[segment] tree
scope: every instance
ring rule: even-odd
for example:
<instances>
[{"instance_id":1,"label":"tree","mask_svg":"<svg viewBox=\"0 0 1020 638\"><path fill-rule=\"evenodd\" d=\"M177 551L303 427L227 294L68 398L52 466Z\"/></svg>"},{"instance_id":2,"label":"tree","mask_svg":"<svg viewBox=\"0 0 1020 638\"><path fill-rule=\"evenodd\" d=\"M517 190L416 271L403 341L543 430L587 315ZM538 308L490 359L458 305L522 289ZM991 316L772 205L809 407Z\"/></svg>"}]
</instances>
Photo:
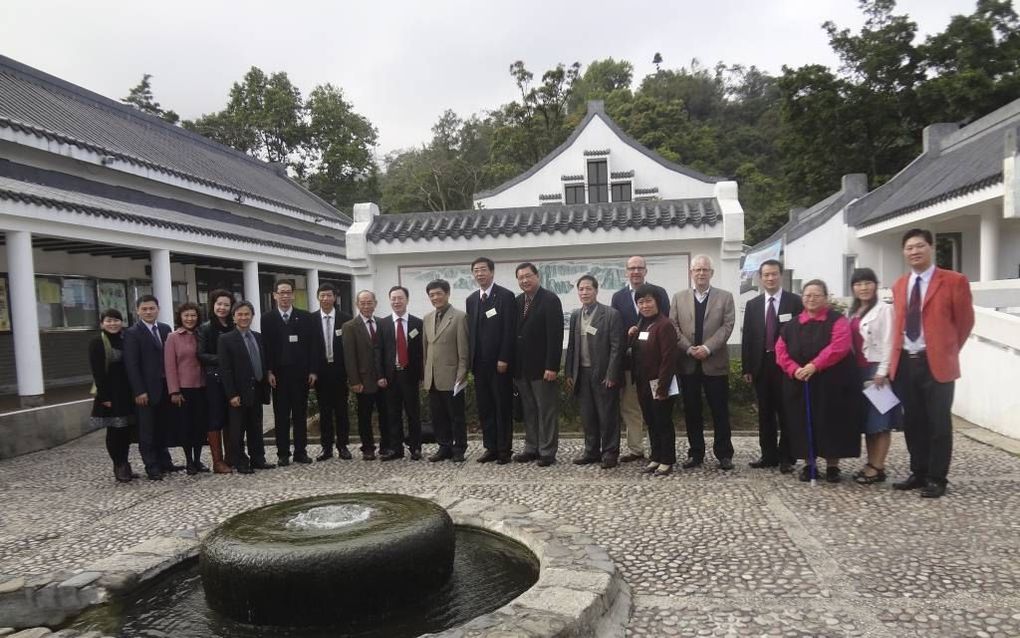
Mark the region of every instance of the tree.
<instances>
[{"instance_id":1,"label":"tree","mask_svg":"<svg viewBox=\"0 0 1020 638\"><path fill-rule=\"evenodd\" d=\"M145 73L138 85L130 89L129 94L121 100L123 103L131 105L139 110L162 119L175 125L180 119L177 113L171 110L164 110L158 102L155 102L151 87L151 81L152 75Z\"/></svg>"},{"instance_id":2,"label":"tree","mask_svg":"<svg viewBox=\"0 0 1020 638\"><path fill-rule=\"evenodd\" d=\"M588 65L583 74L573 84L569 101L568 112L575 114L585 112L586 103L590 100L604 100L615 91L629 91L633 78L633 66L630 62L622 60L617 61L610 57L606 59L594 61Z\"/></svg>"}]
</instances>

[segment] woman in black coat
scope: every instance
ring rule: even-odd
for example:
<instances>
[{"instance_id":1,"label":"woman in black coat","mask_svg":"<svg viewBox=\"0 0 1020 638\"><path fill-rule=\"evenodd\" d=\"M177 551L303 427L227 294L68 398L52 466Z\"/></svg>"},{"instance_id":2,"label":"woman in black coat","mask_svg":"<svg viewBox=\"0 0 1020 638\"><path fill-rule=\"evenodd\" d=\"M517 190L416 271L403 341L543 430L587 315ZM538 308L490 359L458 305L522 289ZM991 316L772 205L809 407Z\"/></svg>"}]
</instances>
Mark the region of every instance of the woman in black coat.
<instances>
[{"instance_id":1,"label":"woman in black coat","mask_svg":"<svg viewBox=\"0 0 1020 638\"><path fill-rule=\"evenodd\" d=\"M202 324L197 333L197 355L202 365L206 383L205 387L208 421L208 429L207 438L213 461L213 473L231 473L231 468L224 460L224 449L222 432L228 421L228 406L220 376L218 354L218 342L221 335L231 331L234 327L230 313L234 300L233 296L228 290L218 289L209 293L209 320Z\"/></svg>"},{"instance_id":2,"label":"woman in black coat","mask_svg":"<svg viewBox=\"0 0 1020 638\"><path fill-rule=\"evenodd\" d=\"M114 466L114 476L118 482L128 482L139 476L131 470L128 458L133 426L134 400L123 361L123 316L117 309L107 309L101 314L100 334L89 343L89 361L94 383L94 402L90 419L93 429L106 428L106 447Z\"/></svg>"}]
</instances>

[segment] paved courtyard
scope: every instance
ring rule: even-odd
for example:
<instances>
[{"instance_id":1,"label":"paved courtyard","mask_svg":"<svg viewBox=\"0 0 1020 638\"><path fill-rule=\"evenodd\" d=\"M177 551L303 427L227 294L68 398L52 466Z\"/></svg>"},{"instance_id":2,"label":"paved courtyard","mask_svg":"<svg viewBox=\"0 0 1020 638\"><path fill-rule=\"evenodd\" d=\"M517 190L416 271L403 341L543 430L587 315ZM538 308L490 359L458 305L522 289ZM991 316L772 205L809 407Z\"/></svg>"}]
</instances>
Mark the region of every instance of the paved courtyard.
<instances>
[{"instance_id":1,"label":"paved courtyard","mask_svg":"<svg viewBox=\"0 0 1020 638\"><path fill-rule=\"evenodd\" d=\"M631 464L608 471L568 463L580 450L580 440L564 440L556 466L476 464L480 443L471 443L467 463L331 461L260 472L252 476L174 476L160 483L139 481L123 486L113 481L100 432L60 448L0 462L0 582L6 577L76 569L154 536L213 524L234 513L277 500L342 491L387 491L419 495L465 496L543 509L584 530L610 552L631 588L634 603L629 636L1020 636L1020 458L958 434L949 496L934 502L891 490L888 485L865 487L848 482L812 488L778 472L748 469L757 447L754 437L736 438L736 471L726 474L709 465L662 479L639 474L639 465ZM893 477L906 476L906 457L902 437L897 434L888 467Z\"/></svg>"}]
</instances>

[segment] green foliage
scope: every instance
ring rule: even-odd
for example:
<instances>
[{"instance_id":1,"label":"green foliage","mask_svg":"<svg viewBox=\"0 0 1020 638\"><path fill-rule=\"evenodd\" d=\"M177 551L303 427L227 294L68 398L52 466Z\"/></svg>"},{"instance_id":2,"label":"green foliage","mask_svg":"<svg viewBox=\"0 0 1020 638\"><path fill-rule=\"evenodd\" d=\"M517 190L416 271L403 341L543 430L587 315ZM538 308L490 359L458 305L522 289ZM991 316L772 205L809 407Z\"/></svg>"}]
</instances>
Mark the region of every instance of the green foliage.
<instances>
[{"instance_id":1,"label":"green foliage","mask_svg":"<svg viewBox=\"0 0 1020 638\"><path fill-rule=\"evenodd\" d=\"M130 89L128 96L121 100L123 103L131 105L137 109L165 120L175 125L180 119L177 113L171 110L164 110L159 103L155 101L151 88L151 74L144 74L138 85Z\"/></svg>"}]
</instances>

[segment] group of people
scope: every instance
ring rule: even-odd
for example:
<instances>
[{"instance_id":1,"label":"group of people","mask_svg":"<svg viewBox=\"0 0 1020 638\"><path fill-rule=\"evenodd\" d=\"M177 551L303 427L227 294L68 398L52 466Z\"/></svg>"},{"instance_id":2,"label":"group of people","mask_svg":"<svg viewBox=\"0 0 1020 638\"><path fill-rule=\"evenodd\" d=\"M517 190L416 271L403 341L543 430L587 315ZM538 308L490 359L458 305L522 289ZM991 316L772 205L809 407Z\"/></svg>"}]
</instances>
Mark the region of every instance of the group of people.
<instances>
[{"instance_id":1,"label":"group of people","mask_svg":"<svg viewBox=\"0 0 1020 638\"><path fill-rule=\"evenodd\" d=\"M691 287L669 298L663 288L648 282L646 260L638 255L626 260L628 284L614 293L610 306L599 302L597 277L584 274L575 284L581 307L569 315L565 357L563 311L559 296L541 286L538 268L528 261L515 267L519 295L494 283L494 261L481 256L469 266L477 287L462 310L451 306L449 282L432 280L424 290L434 310L420 318L408 313L409 290L399 285L388 290L389 314L376 317L377 297L371 290L358 291L354 318L338 309L336 289L325 283L316 290L319 309L311 313L294 307L294 282L283 278L273 285L275 308L261 316L261 333L252 329L253 305L219 289L209 294L208 321L199 325L199 306L188 302L177 308L177 329L157 321L159 303L151 294L137 299L137 322L125 331L119 311L105 310L89 355L96 386L93 417L105 430L117 481L136 479L127 458L134 422L147 478L159 481L167 471L209 472L200 455L205 444L211 449L213 473L275 468L266 458L262 432L262 405L273 403L277 465L314 462L306 450L308 393L314 388L320 413L321 451L314 460L351 459L348 398L354 392L362 459L423 459L419 390L425 389L438 448L426 460L463 462L467 443L464 392L469 372L473 378L484 451L477 462L555 464L558 450L561 363L568 391L578 402L584 434L584 452L572 462L611 468L622 462L645 461L644 473L671 475L677 462L674 402L681 396L688 441L684 470L703 464L706 454L702 400L709 406L714 428L712 451L721 470L734 469L729 414L729 339L736 323L733 294L712 286L713 260L701 254L690 261ZM913 472L897 489L921 489L924 497L944 494L952 443L949 412L959 352L974 322L968 283L961 275L935 267L932 234L916 228L905 235L902 246L911 272L893 285L893 305L880 301L875 273L863 267L852 274L854 300L847 317L831 308L825 281L812 280L803 285L802 297L782 289L782 263L769 259L758 268L763 292L746 304L743 323L742 373L756 390L761 457L749 465L791 473L797 460L806 460L800 479L815 479L817 457L826 459L825 480L840 481L839 459L860 456L860 434L865 433L868 461L853 477L863 484L883 482L891 430L903 421ZM893 383L904 407L881 412L863 397L862 388ZM523 448L512 453L515 401L524 422ZM182 446L187 465L174 465L167 446ZM379 423L378 449L372 425L374 415Z\"/></svg>"}]
</instances>

